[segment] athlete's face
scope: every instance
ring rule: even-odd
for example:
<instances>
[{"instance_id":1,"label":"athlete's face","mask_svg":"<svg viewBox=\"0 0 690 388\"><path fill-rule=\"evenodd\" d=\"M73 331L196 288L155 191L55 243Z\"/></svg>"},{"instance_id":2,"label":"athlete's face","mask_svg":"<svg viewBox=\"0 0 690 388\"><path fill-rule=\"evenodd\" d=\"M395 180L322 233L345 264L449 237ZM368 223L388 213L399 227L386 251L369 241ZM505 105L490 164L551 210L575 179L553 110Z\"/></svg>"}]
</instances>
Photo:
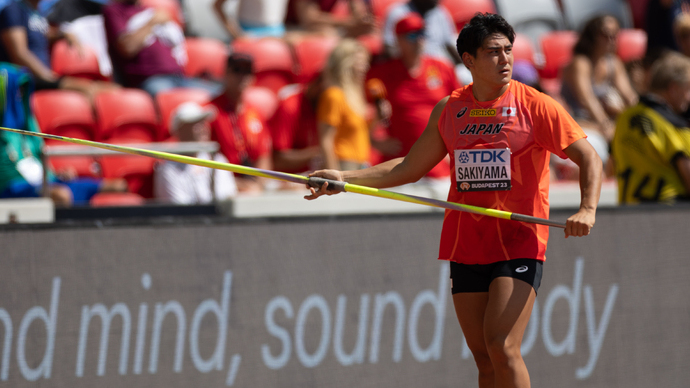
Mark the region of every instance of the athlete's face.
<instances>
[{"instance_id":1,"label":"athlete's face","mask_svg":"<svg viewBox=\"0 0 690 388\"><path fill-rule=\"evenodd\" d=\"M466 52L463 55L463 61L471 72L475 86L497 87L501 87L508 84L512 75L513 58L512 49L513 45L505 35L501 34L494 34L487 37L482 46L477 51L476 56L473 56Z\"/></svg>"}]
</instances>

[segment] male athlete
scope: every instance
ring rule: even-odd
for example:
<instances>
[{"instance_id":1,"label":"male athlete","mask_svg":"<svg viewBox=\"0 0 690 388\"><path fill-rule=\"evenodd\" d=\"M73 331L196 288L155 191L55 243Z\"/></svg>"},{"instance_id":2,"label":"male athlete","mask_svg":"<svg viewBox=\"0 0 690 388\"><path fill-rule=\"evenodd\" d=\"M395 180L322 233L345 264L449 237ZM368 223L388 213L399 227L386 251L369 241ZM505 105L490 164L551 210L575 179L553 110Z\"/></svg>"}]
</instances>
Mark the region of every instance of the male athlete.
<instances>
[{"instance_id":1,"label":"male athlete","mask_svg":"<svg viewBox=\"0 0 690 388\"><path fill-rule=\"evenodd\" d=\"M549 153L573 160L580 168L581 205L578 211L566 221L565 237L588 235L595 222L595 213L600 193L602 162L578 125L557 102L532 88L512 80L514 30L500 15L478 13L462 30L457 41L457 49L474 80L472 84L457 90L439 102L431 113L427 127L406 157L393 160L359 171L318 170L313 176L380 188L395 186L417 181L447 155L451 156L451 183L449 201L548 218ZM479 372L479 388L530 387L529 376L520 352L521 342L540 283L549 227L453 211L446 211L440 245L439 259L450 261L452 293L457 316ZM333 194L326 183L317 191L312 188L308 199Z\"/></svg>"}]
</instances>

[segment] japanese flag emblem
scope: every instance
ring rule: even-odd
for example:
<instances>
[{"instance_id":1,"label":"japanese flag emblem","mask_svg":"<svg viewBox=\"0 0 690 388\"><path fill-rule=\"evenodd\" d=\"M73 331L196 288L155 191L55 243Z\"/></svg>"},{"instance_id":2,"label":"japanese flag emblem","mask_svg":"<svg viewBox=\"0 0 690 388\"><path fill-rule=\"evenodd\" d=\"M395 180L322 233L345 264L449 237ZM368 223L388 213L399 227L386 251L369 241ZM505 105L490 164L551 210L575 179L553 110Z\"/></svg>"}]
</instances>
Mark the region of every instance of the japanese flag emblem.
<instances>
[{"instance_id":1,"label":"japanese flag emblem","mask_svg":"<svg viewBox=\"0 0 690 388\"><path fill-rule=\"evenodd\" d=\"M502 116L505 117L516 116L516 109L513 107L503 107L502 110Z\"/></svg>"}]
</instances>

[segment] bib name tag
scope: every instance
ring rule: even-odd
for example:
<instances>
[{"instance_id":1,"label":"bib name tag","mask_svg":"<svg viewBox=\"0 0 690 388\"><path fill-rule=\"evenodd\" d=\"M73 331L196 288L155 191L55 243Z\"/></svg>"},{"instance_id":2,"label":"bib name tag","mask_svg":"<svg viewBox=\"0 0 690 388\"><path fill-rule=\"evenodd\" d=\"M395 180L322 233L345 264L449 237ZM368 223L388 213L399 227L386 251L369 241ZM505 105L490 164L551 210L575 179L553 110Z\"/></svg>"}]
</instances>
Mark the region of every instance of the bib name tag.
<instances>
[{"instance_id":1,"label":"bib name tag","mask_svg":"<svg viewBox=\"0 0 690 388\"><path fill-rule=\"evenodd\" d=\"M511 168L510 161L511 153L509 148L502 148L500 149L459 149L455 150L456 183L458 192L511 190Z\"/></svg>"},{"instance_id":2,"label":"bib name tag","mask_svg":"<svg viewBox=\"0 0 690 388\"><path fill-rule=\"evenodd\" d=\"M38 186L42 184L43 178L43 168L40 162L35 157L31 156L30 157L26 157L17 162L16 167L19 172L28 183L34 186Z\"/></svg>"}]
</instances>

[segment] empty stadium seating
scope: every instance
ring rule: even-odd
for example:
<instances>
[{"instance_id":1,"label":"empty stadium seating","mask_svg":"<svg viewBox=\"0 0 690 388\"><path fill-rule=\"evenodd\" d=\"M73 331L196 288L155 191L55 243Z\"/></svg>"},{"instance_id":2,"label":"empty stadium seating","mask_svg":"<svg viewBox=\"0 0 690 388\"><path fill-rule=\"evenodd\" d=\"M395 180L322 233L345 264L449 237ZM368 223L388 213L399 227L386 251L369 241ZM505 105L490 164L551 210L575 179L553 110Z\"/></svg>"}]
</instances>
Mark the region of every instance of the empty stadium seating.
<instances>
[{"instance_id":1,"label":"empty stadium seating","mask_svg":"<svg viewBox=\"0 0 690 388\"><path fill-rule=\"evenodd\" d=\"M76 91L60 90L45 90L35 92L32 96L32 108L41 131L45 133L89 140L94 140L97 126L90 103L84 95ZM46 144L67 144L60 141L47 139Z\"/></svg>"},{"instance_id":2,"label":"empty stadium seating","mask_svg":"<svg viewBox=\"0 0 690 388\"><path fill-rule=\"evenodd\" d=\"M100 158L100 162L102 169L103 178L122 178L127 181L129 192L138 194L145 198L153 198L153 173L156 160L150 157L129 155L124 154L122 155L105 155Z\"/></svg>"},{"instance_id":3,"label":"empty stadium seating","mask_svg":"<svg viewBox=\"0 0 690 388\"><path fill-rule=\"evenodd\" d=\"M293 57L289 47L284 41L273 38L254 39L250 38L242 38L233 41L231 45L233 52L243 53L254 57L254 67L256 79L255 85L267 87L275 92L286 85L292 83L293 79Z\"/></svg>"},{"instance_id":4,"label":"empty stadium seating","mask_svg":"<svg viewBox=\"0 0 690 388\"><path fill-rule=\"evenodd\" d=\"M478 12L485 13L485 12L496 13L496 9L493 0L441 0L440 4L446 8L447 8L455 24L458 31Z\"/></svg>"},{"instance_id":5,"label":"empty stadium seating","mask_svg":"<svg viewBox=\"0 0 690 388\"><path fill-rule=\"evenodd\" d=\"M514 60L525 60L531 62L532 64L536 64L535 59L535 51L534 46L531 41L529 37L523 34L517 32L513 46L512 52L513 54Z\"/></svg>"},{"instance_id":6,"label":"empty stadium seating","mask_svg":"<svg viewBox=\"0 0 690 388\"><path fill-rule=\"evenodd\" d=\"M633 60L641 60L645 54L647 43L647 35L645 31L641 29L620 29L617 39L617 55L625 62Z\"/></svg>"},{"instance_id":7,"label":"empty stadium seating","mask_svg":"<svg viewBox=\"0 0 690 388\"><path fill-rule=\"evenodd\" d=\"M540 76L544 79L553 79L558 77L560 69L572 59L572 50L579 36L573 31L565 30L567 31L556 31L543 35L541 41L541 46L544 57L544 65L540 69Z\"/></svg>"},{"instance_id":8,"label":"empty stadium seating","mask_svg":"<svg viewBox=\"0 0 690 388\"><path fill-rule=\"evenodd\" d=\"M297 43L295 49L299 70L297 80L302 83L308 82L314 79L323 69L332 50L334 49L338 42L336 38L328 37L316 37L314 36L305 38Z\"/></svg>"},{"instance_id":9,"label":"empty stadium seating","mask_svg":"<svg viewBox=\"0 0 690 388\"><path fill-rule=\"evenodd\" d=\"M100 71L98 59L94 51L87 46L82 46L81 52L74 47L70 47L65 40L59 40L54 44L51 54L51 68L58 74L64 76L70 76L81 77L96 80L106 80L108 77L103 76Z\"/></svg>"},{"instance_id":10,"label":"empty stadium seating","mask_svg":"<svg viewBox=\"0 0 690 388\"><path fill-rule=\"evenodd\" d=\"M149 142L158 140L165 137L160 127L153 101L149 94L139 89L121 89L101 93L96 96L95 107L98 124L97 140L133 142Z\"/></svg>"},{"instance_id":11,"label":"empty stadium seating","mask_svg":"<svg viewBox=\"0 0 690 388\"><path fill-rule=\"evenodd\" d=\"M226 44L219 40L210 38L186 38L186 45L188 60L184 70L187 77L197 77L215 79L221 79L225 73L228 54L228 48Z\"/></svg>"}]
</instances>

